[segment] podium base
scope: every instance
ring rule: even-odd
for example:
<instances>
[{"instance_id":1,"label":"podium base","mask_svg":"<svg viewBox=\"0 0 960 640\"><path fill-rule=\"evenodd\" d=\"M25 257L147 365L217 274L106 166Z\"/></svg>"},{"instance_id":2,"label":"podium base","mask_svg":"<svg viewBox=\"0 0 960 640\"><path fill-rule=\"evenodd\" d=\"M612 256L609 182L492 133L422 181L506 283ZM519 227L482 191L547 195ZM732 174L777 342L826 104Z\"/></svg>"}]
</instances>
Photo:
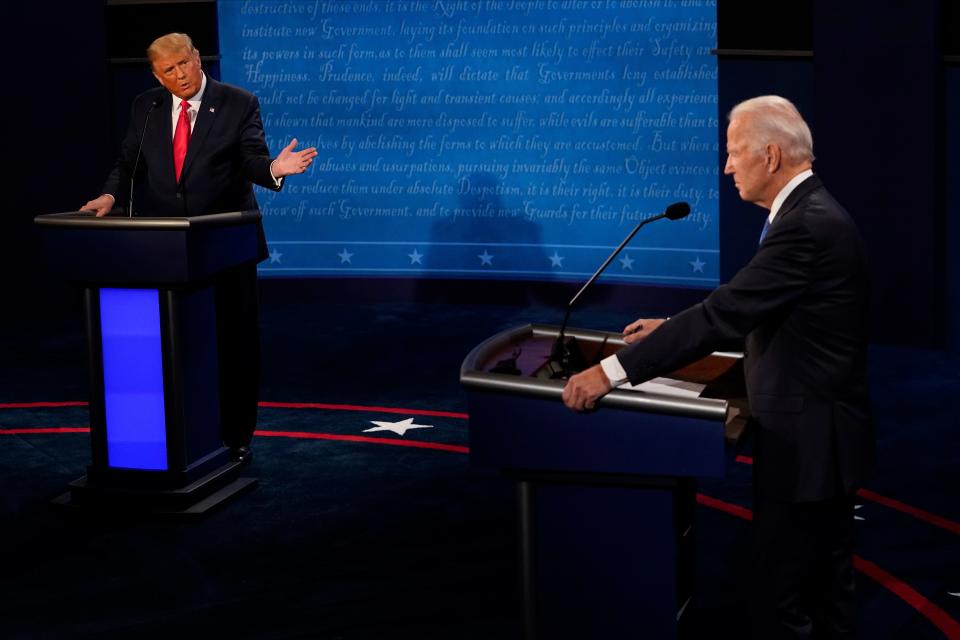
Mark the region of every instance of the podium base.
<instances>
[{"instance_id":1,"label":"podium base","mask_svg":"<svg viewBox=\"0 0 960 640\"><path fill-rule=\"evenodd\" d=\"M243 462L232 461L182 488L159 490L132 489L91 482L84 476L70 483L67 491L50 501L52 505L76 511L120 514L146 514L191 517L201 516L233 498L255 487L259 479L247 477L238 477Z\"/></svg>"}]
</instances>

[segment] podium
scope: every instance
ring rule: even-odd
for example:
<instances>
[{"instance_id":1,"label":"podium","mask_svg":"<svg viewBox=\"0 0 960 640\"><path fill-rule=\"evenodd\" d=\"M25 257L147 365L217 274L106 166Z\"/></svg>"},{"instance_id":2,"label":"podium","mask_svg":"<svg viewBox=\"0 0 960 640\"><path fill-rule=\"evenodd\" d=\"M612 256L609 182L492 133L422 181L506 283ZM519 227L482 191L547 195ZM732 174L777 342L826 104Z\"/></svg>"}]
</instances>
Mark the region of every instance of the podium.
<instances>
[{"instance_id":1,"label":"podium","mask_svg":"<svg viewBox=\"0 0 960 640\"><path fill-rule=\"evenodd\" d=\"M70 483L66 492L54 500L55 504L88 509L198 515L256 485L256 479L240 477L241 462L235 462L221 441L216 312L213 286L220 275L233 267L259 262L261 236L259 211L243 211L195 217L145 218L98 217L82 212L41 215L34 220L41 229L52 271L84 290L89 361L91 458L86 475Z\"/></svg>"},{"instance_id":2,"label":"podium","mask_svg":"<svg viewBox=\"0 0 960 640\"><path fill-rule=\"evenodd\" d=\"M721 476L725 468L725 427L744 388L739 354L716 354L670 376L707 385L700 397L681 397L615 389L601 400L593 413L575 413L564 407L561 398L565 380L551 379L550 352L559 330L554 326L528 325L499 333L474 348L463 362L460 377L468 396L470 457L473 465L499 470L517 481L518 494L525 637L529 639L582 638L677 638L693 593L693 512L695 505L695 477ZM625 345L621 335L574 329L565 334L576 339L587 362L596 362Z\"/></svg>"}]
</instances>

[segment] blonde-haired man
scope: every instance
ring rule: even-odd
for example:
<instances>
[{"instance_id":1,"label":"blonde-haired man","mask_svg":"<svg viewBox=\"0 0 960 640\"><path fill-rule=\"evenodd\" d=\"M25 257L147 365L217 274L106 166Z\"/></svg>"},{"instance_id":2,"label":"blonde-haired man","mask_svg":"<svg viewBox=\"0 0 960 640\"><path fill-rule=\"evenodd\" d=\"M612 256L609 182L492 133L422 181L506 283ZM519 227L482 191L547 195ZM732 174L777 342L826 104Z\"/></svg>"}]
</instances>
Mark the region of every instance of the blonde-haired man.
<instances>
[{"instance_id":1,"label":"blonde-haired man","mask_svg":"<svg viewBox=\"0 0 960 640\"><path fill-rule=\"evenodd\" d=\"M270 157L263 130L258 99L246 90L216 81L203 72L200 54L187 34L171 33L158 38L146 49L152 72L160 85L134 98L128 129L115 164L99 196L80 208L103 217L118 205L127 207L129 215L154 216L195 216L258 208L252 185L280 191L286 176L305 172L317 154L315 147L297 151L295 138L274 158ZM260 359L255 264L240 266L219 278L214 287L218 334L222 437L238 461L248 461L257 412ZM267 247L260 227L260 259L267 257Z\"/></svg>"},{"instance_id":2,"label":"blonde-haired man","mask_svg":"<svg viewBox=\"0 0 960 640\"><path fill-rule=\"evenodd\" d=\"M187 34L171 33L156 39L146 50L152 71L161 86L139 95L134 101L128 128L115 166L104 186L102 195L86 203L81 209L104 216L116 206L129 205L127 194L135 161L137 165L134 192L135 211L141 215L164 216L190 216L257 208L252 184L279 191L285 176L303 173L317 154L315 147L294 152L297 142L294 138L275 159L270 158L265 140L257 97L245 90L218 82L203 73L199 52ZM186 126L185 156L177 160L174 145L181 120Z\"/></svg>"}]
</instances>

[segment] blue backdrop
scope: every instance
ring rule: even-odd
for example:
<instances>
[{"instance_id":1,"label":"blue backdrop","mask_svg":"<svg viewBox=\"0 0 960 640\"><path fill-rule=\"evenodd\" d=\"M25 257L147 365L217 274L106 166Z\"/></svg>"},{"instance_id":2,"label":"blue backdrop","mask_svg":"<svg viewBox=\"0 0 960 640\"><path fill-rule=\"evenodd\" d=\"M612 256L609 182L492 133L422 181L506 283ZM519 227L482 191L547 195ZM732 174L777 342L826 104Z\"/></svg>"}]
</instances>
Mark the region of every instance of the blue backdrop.
<instances>
[{"instance_id":1,"label":"blue backdrop","mask_svg":"<svg viewBox=\"0 0 960 640\"><path fill-rule=\"evenodd\" d=\"M263 275L358 275L579 280L590 274L640 219L660 212L672 201L687 200L693 208L688 219L647 226L603 277L612 280L705 287L718 284L718 137L717 86L715 1L629 0L315 0L297 1L223 0L219 1L222 79L253 91L259 97L271 152L276 153L295 136L301 146L316 146L320 154L307 174L289 179L282 193L258 190L272 256L261 267Z\"/></svg>"}]
</instances>

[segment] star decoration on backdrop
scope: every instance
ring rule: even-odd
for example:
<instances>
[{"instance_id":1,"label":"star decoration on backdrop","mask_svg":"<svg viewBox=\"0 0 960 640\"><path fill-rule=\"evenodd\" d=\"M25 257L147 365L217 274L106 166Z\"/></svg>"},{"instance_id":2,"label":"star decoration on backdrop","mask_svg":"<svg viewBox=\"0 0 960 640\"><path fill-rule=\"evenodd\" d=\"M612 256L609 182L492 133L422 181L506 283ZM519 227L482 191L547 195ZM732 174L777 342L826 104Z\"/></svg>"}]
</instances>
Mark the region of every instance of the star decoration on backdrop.
<instances>
[{"instance_id":1,"label":"star decoration on backdrop","mask_svg":"<svg viewBox=\"0 0 960 640\"><path fill-rule=\"evenodd\" d=\"M487 265L492 266L492 260L494 255L488 253L486 248L483 253L477 256L481 261L481 266Z\"/></svg>"},{"instance_id":2,"label":"star decoration on backdrop","mask_svg":"<svg viewBox=\"0 0 960 640\"><path fill-rule=\"evenodd\" d=\"M413 253L407 255L410 259L410 265L417 264L423 265L421 260L425 254L419 253L418 249L414 249Z\"/></svg>"},{"instance_id":3,"label":"star decoration on backdrop","mask_svg":"<svg viewBox=\"0 0 960 640\"><path fill-rule=\"evenodd\" d=\"M692 267L694 272L704 273L704 267L706 263L700 260L698 255L695 260L689 263Z\"/></svg>"},{"instance_id":4,"label":"star decoration on backdrop","mask_svg":"<svg viewBox=\"0 0 960 640\"><path fill-rule=\"evenodd\" d=\"M404 437L407 430L414 429L433 428L433 425L419 425L414 423L414 418L409 418L398 422L393 422L371 421L371 423L378 426L366 429L362 432L367 432L390 431Z\"/></svg>"},{"instance_id":5,"label":"star decoration on backdrop","mask_svg":"<svg viewBox=\"0 0 960 640\"><path fill-rule=\"evenodd\" d=\"M562 263L564 259L564 257L559 256L556 250L555 250L553 255L548 257L551 262L551 267L563 267Z\"/></svg>"},{"instance_id":6,"label":"star decoration on backdrop","mask_svg":"<svg viewBox=\"0 0 960 640\"><path fill-rule=\"evenodd\" d=\"M270 259L270 264L279 263L281 262L281 258L283 254L274 248L270 251L269 255Z\"/></svg>"},{"instance_id":7,"label":"star decoration on backdrop","mask_svg":"<svg viewBox=\"0 0 960 640\"><path fill-rule=\"evenodd\" d=\"M352 264L351 258L355 255L349 252L344 248L340 253L336 254L340 258L341 264L347 263L348 264Z\"/></svg>"},{"instance_id":8,"label":"star decoration on backdrop","mask_svg":"<svg viewBox=\"0 0 960 640\"><path fill-rule=\"evenodd\" d=\"M630 255L626 255L618 259L622 264L622 270L633 270L634 259L629 256Z\"/></svg>"}]
</instances>

